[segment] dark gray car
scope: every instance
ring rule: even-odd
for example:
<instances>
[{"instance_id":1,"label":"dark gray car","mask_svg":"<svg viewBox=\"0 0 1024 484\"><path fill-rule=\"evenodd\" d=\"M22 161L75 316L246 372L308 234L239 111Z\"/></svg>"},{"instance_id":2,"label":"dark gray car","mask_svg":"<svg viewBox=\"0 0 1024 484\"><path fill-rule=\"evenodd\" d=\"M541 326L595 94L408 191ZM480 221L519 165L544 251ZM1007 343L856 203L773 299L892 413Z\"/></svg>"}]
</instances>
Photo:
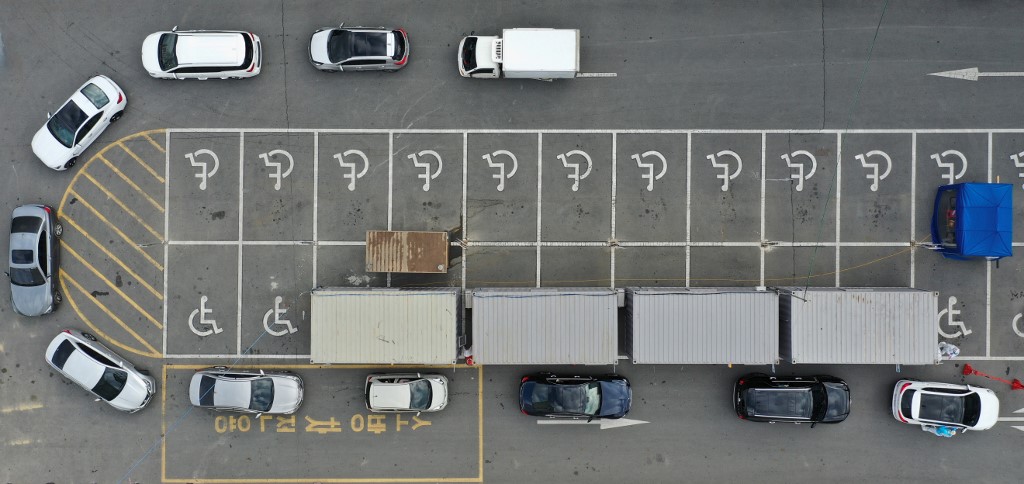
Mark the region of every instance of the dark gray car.
<instances>
[{"instance_id":1,"label":"dark gray car","mask_svg":"<svg viewBox=\"0 0 1024 484\"><path fill-rule=\"evenodd\" d=\"M355 27L339 28L324 28L316 31L311 38L308 52L310 61L317 69L328 72L371 71L395 72L405 66L409 57L409 39L404 29L369 28Z\"/></svg>"},{"instance_id":2,"label":"dark gray car","mask_svg":"<svg viewBox=\"0 0 1024 484\"><path fill-rule=\"evenodd\" d=\"M23 205L15 209L12 215L10 239L9 270L7 274L11 282L11 295L13 308L17 313L27 316L39 316L53 311L63 298L57 289L59 266L59 240L64 227L56 221L56 211L45 205Z\"/></svg>"}]
</instances>

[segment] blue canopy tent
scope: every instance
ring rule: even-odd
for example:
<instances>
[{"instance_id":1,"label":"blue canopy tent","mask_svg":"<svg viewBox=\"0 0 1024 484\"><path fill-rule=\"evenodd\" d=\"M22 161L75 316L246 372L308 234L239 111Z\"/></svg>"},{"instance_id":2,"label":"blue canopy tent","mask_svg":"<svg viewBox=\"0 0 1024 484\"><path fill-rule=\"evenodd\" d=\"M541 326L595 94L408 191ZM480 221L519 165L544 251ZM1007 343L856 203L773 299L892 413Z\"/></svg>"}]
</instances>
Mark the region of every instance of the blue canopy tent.
<instances>
[{"instance_id":1,"label":"blue canopy tent","mask_svg":"<svg viewBox=\"0 0 1024 484\"><path fill-rule=\"evenodd\" d=\"M977 257L983 257L993 260L1012 255L1013 197L1013 185L990 183L961 183L939 187L936 195L931 226L932 242L945 257L961 260Z\"/></svg>"}]
</instances>

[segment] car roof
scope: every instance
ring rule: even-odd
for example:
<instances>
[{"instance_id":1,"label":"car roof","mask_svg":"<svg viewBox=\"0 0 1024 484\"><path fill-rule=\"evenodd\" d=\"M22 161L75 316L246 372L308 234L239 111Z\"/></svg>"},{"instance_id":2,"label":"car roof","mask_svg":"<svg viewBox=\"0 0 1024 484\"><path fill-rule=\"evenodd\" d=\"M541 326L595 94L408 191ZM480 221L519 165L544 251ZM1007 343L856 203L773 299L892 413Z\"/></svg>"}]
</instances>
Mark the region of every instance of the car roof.
<instances>
[{"instance_id":1,"label":"car roof","mask_svg":"<svg viewBox=\"0 0 1024 484\"><path fill-rule=\"evenodd\" d=\"M75 344L75 350L68 357L62 369L66 375L84 386L91 388L99 381L107 367L91 358Z\"/></svg>"},{"instance_id":2,"label":"car roof","mask_svg":"<svg viewBox=\"0 0 1024 484\"><path fill-rule=\"evenodd\" d=\"M251 380L246 379L242 380L218 378L214 377L215 383L213 391L214 395L214 406L219 407L248 408L252 397L251 392L252 391ZM212 377L208 374L204 374L204 377Z\"/></svg>"},{"instance_id":3,"label":"car roof","mask_svg":"<svg viewBox=\"0 0 1024 484\"><path fill-rule=\"evenodd\" d=\"M411 393L410 384L415 382L414 381L399 383L385 383L374 381L370 387L370 399L372 407L380 408L406 409L410 407L411 397Z\"/></svg>"},{"instance_id":4,"label":"car roof","mask_svg":"<svg viewBox=\"0 0 1024 484\"><path fill-rule=\"evenodd\" d=\"M242 32L177 32L176 54L179 66L222 66L239 66L245 58L245 44Z\"/></svg>"}]
</instances>

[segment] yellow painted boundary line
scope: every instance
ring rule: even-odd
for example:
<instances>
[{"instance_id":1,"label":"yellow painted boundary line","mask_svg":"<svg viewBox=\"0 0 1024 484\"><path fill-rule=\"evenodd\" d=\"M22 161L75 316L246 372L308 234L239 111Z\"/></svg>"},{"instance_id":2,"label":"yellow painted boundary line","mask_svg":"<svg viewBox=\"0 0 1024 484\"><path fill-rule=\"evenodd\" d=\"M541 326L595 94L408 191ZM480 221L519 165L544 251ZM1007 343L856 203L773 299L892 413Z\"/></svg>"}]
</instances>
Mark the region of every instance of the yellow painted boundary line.
<instances>
[{"instance_id":1,"label":"yellow painted boundary line","mask_svg":"<svg viewBox=\"0 0 1024 484\"><path fill-rule=\"evenodd\" d=\"M76 192L73 188L68 188L77 199L79 203L81 203L103 222L123 239L128 245L132 247L149 262L156 268L162 272L163 266L154 259L136 242L131 239L113 224L94 207L80 194Z\"/></svg>"},{"instance_id":2,"label":"yellow painted boundary line","mask_svg":"<svg viewBox=\"0 0 1024 484\"><path fill-rule=\"evenodd\" d=\"M122 210L133 218L162 243L163 241L163 236L146 223L142 218L133 211L127 207L127 205L89 174L83 172L83 176L89 180L109 198L115 202ZM68 190L74 190L70 186Z\"/></svg>"},{"instance_id":3,"label":"yellow painted boundary line","mask_svg":"<svg viewBox=\"0 0 1024 484\"><path fill-rule=\"evenodd\" d=\"M165 131L163 130L155 130L147 132L137 133L143 137L159 151L162 153L166 153L165 148L155 141L149 134L156 131Z\"/></svg>"},{"instance_id":4,"label":"yellow painted boundary line","mask_svg":"<svg viewBox=\"0 0 1024 484\"><path fill-rule=\"evenodd\" d=\"M160 353L112 312L101 302L94 297L90 300L112 319L120 325L125 330L133 336L154 355L159 355ZM66 279L78 290L85 295L89 295L89 292L79 283L62 270L62 280Z\"/></svg>"},{"instance_id":5,"label":"yellow painted boundary line","mask_svg":"<svg viewBox=\"0 0 1024 484\"><path fill-rule=\"evenodd\" d=\"M112 338L94 324L80 309L65 283L66 274L61 270L62 277L59 281L66 299L72 306L72 307L82 320L92 331L119 348L129 352L135 354L145 357L156 358L162 358L161 354L154 351L154 353L146 353L126 345Z\"/></svg>"},{"instance_id":6,"label":"yellow painted boundary line","mask_svg":"<svg viewBox=\"0 0 1024 484\"><path fill-rule=\"evenodd\" d=\"M130 149L124 143L119 141L117 145L136 161L148 172L160 182L161 184L165 183L165 179L161 176L151 167L146 163L135 153Z\"/></svg>"},{"instance_id":7,"label":"yellow painted boundary line","mask_svg":"<svg viewBox=\"0 0 1024 484\"><path fill-rule=\"evenodd\" d=\"M209 367L211 365L164 364L162 386L165 390L162 394L161 403L162 412L161 467L161 481L166 483L225 484L237 484L250 483L254 484L299 483L307 484L324 483L425 483L429 482L452 483L472 483L483 482L483 366L453 365L397 365L385 366L389 369L420 368L444 368L477 369L478 391L479 461L479 477L455 478L333 478L329 477L311 478L168 478L166 470L167 458L166 440L167 436L166 407L166 391L168 369L185 370L195 370ZM382 365L366 365L362 364L344 365L291 364L289 365L233 365L229 368L246 369L270 368L279 369L383 369Z\"/></svg>"},{"instance_id":8,"label":"yellow painted boundary line","mask_svg":"<svg viewBox=\"0 0 1024 484\"><path fill-rule=\"evenodd\" d=\"M164 208L146 192L140 188L137 184L121 171L102 155L98 153L97 157L101 161L110 169L149 202L155 208L162 213L164 212Z\"/></svg>"},{"instance_id":9,"label":"yellow painted boundary line","mask_svg":"<svg viewBox=\"0 0 1024 484\"><path fill-rule=\"evenodd\" d=\"M68 244L64 242L63 248L67 250L88 269L95 275L106 283L108 287L124 299L141 314L152 322L158 329L162 329L163 325L147 312L140 307L135 301L124 293L114 284L90 264Z\"/></svg>"},{"instance_id":10,"label":"yellow painted boundary line","mask_svg":"<svg viewBox=\"0 0 1024 484\"><path fill-rule=\"evenodd\" d=\"M111 259L116 262L127 272L154 295L157 299L162 300L163 296L150 285L140 276L136 273L126 264L114 255L87 232L83 229L68 215L58 216L63 221L68 222L77 230L81 233L98 248Z\"/></svg>"}]
</instances>

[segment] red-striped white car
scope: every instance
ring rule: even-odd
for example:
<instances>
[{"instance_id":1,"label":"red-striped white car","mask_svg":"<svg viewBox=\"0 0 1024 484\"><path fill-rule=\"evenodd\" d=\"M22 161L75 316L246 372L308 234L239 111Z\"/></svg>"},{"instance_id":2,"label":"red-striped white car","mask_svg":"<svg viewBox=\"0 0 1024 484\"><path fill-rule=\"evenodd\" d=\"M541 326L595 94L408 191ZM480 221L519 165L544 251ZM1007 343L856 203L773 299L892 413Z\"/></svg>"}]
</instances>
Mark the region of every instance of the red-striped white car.
<instances>
[{"instance_id":1,"label":"red-striped white car","mask_svg":"<svg viewBox=\"0 0 1024 484\"><path fill-rule=\"evenodd\" d=\"M924 382L905 379L897 382L893 392L892 409L894 417L901 422L914 425L945 426L968 430L987 430L996 424L999 412L999 400L992 390L975 386L933 382Z\"/></svg>"}]
</instances>

